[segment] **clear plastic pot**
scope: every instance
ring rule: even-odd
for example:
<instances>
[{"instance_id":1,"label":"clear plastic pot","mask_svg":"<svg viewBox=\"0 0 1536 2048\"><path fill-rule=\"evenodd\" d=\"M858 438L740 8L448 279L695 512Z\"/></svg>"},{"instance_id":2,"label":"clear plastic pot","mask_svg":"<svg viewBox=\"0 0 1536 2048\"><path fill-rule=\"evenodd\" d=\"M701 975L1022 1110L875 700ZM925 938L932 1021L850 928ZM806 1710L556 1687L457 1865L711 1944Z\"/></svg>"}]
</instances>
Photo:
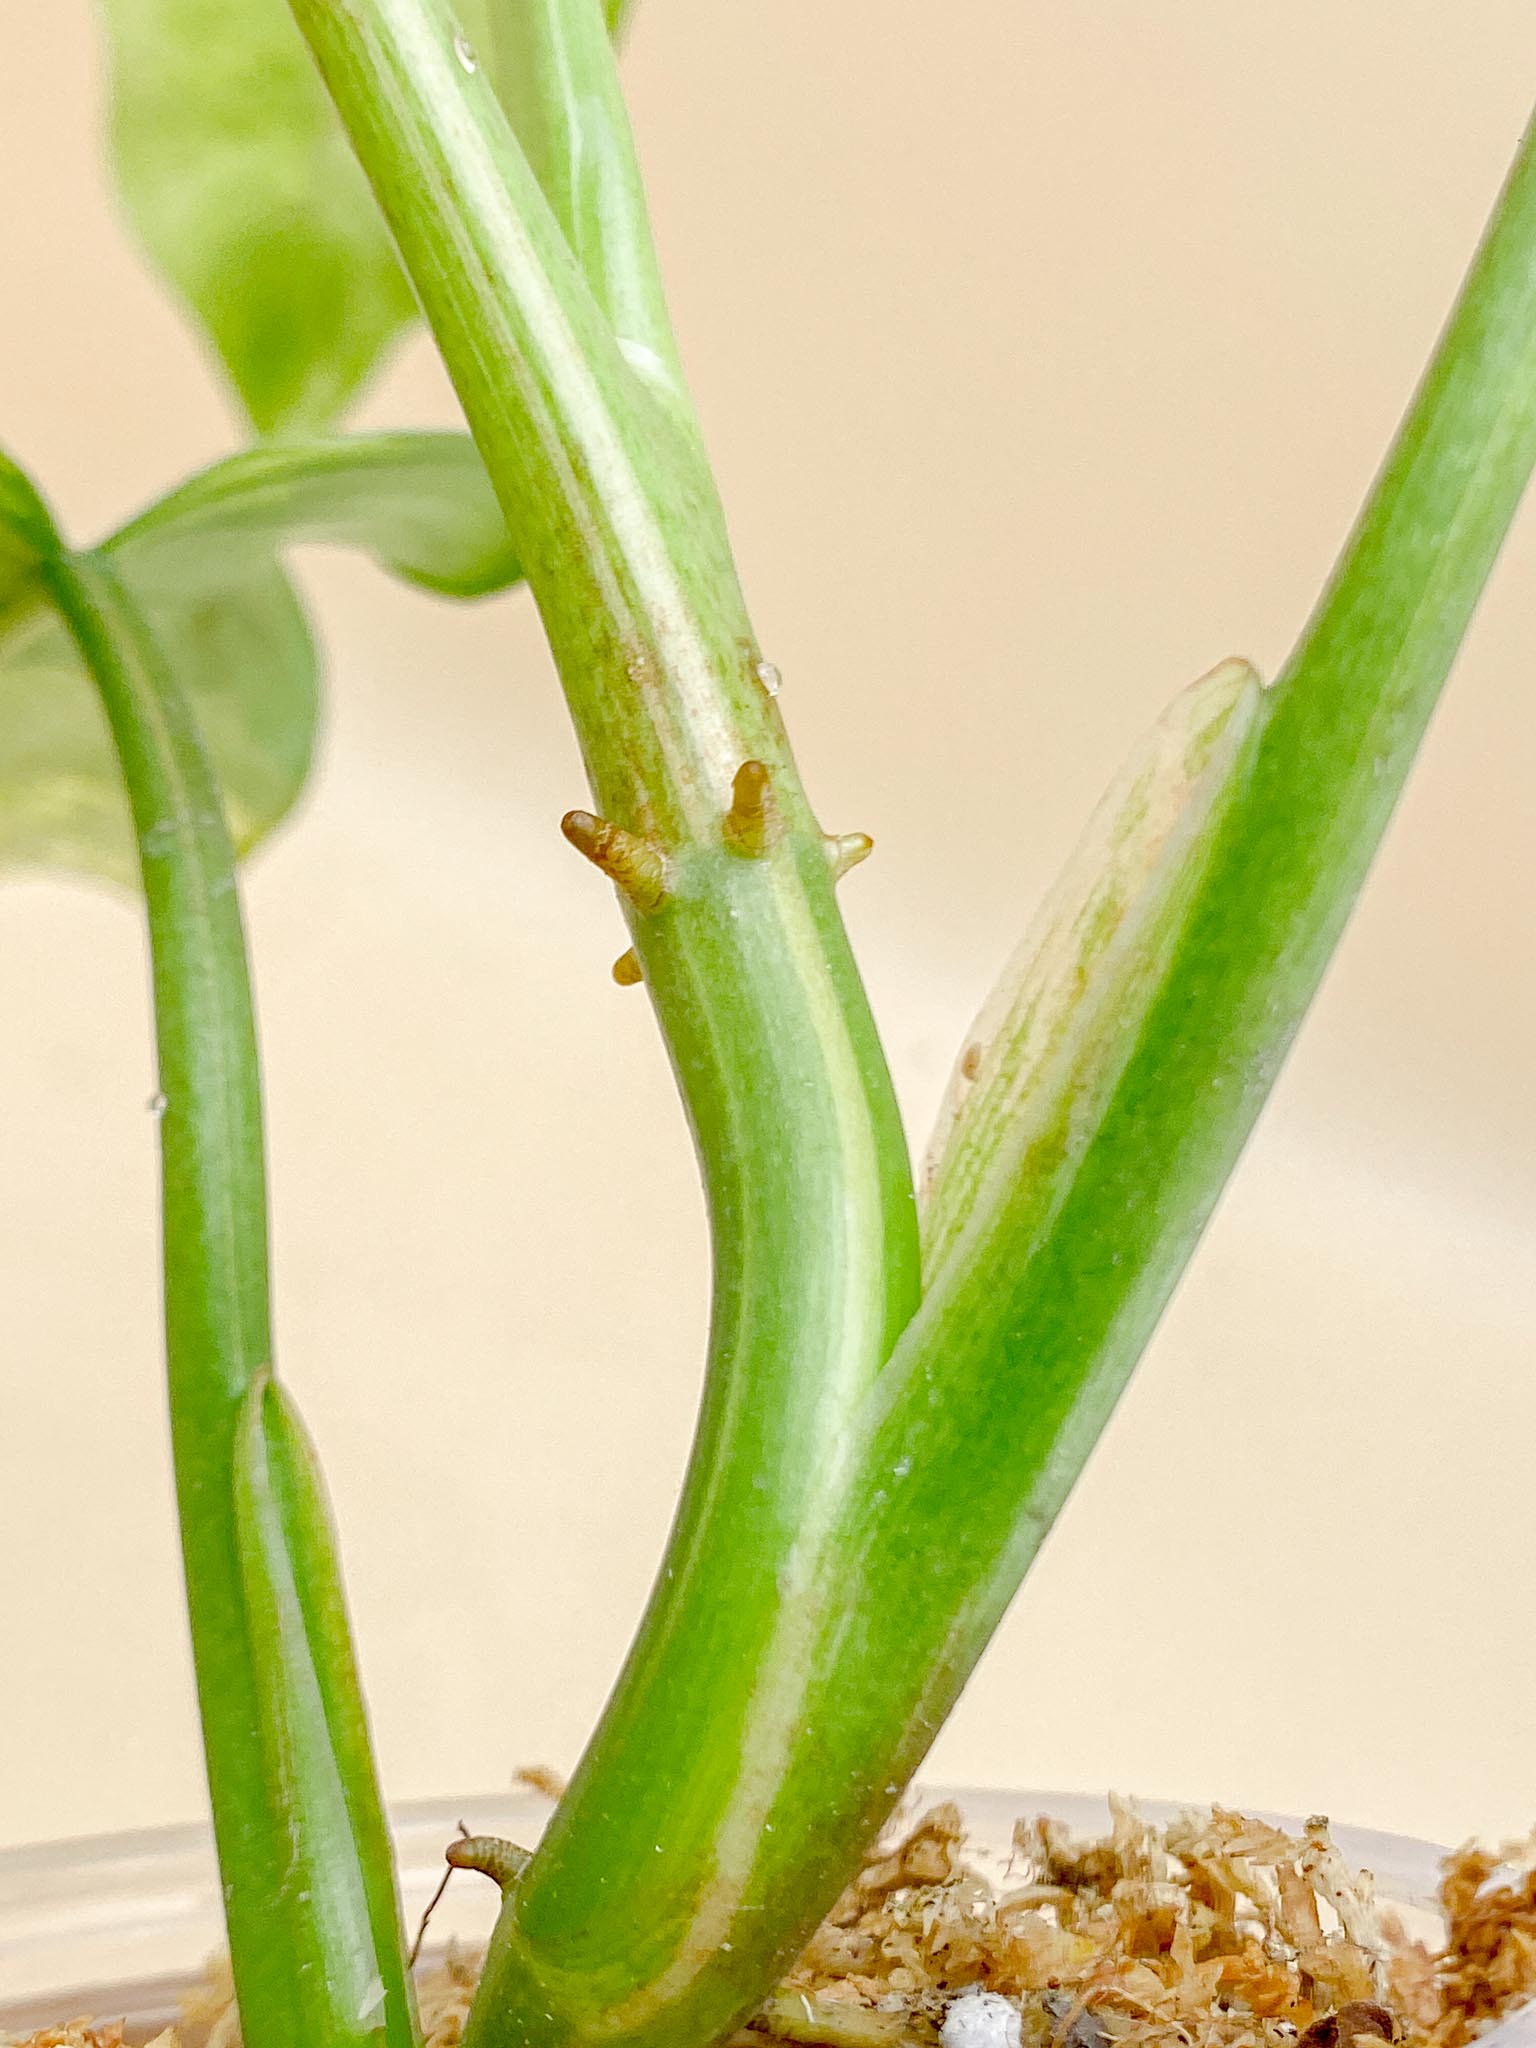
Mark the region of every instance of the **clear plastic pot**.
<instances>
[{"instance_id":1,"label":"clear plastic pot","mask_svg":"<svg viewBox=\"0 0 1536 2048\"><path fill-rule=\"evenodd\" d=\"M87 2013L103 2021L126 2018L134 2030L152 2031L176 2019L180 1993L195 1983L222 1943L220 1890L209 1837L205 1829L180 1827L0 1851L0 2031L20 2032ZM531 1794L403 1804L393 1812L406 1925L413 1931L443 1872L443 1850L462 1820L473 1830L528 1843L537 1838L550 1807ZM916 1803L953 1798L968 1818L975 1861L1004 1864L1015 1818L1047 1812L1081 1833L1105 1833L1109 1815L1104 1798L1072 1794L922 1788ZM1413 1913L1433 1911L1442 1847L1382 1832L1339 1826L1334 1837L1349 1864L1374 1872L1380 1895ZM489 1935L498 1898L494 1886L468 1872L455 1879L433 1917L431 1948L454 1939L479 1946ZM1150 1819L1171 1818L1178 1808L1156 1802L1138 1802ZM1293 1831L1300 1824L1283 1816L1264 1815Z\"/></svg>"}]
</instances>

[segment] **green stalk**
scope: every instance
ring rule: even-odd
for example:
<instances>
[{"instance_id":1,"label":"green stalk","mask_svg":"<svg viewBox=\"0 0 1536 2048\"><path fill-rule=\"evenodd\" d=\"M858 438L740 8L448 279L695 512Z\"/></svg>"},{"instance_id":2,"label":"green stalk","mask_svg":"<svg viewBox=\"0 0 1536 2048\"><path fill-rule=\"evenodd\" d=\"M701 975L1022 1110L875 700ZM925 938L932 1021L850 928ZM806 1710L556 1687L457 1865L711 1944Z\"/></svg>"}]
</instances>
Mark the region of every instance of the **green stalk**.
<instances>
[{"instance_id":1,"label":"green stalk","mask_svg":"<svg viewBox=\"0 0 1536 2048\"><path fill-rule=\"evenodd\" d=\"M825 1535L842 1511L849 1426L916 1303L917 1245L907 1156L886 1072L831 892L845 849L825 842L802 792L732 567L716 495L696 434L627 357L589 280L593 245L576 254L479 69L466 69L437 0L292 0L392 228L499 494L548 633L604 821L574 817L569 832L618 882L636 953L666 1038L700 1153L711 1213L715 1290L705 1402L678 1519L639 1638L569 1794L502 1916L470 2031L475 2042L581 2042L601 2033L682 2044L723 2030L762 1993L764 1950L739 1920L783 1770L802 1738ZM579 52L596 103L620 120L595 0L568 0L562 50Z\"/></svg>"},{"instance_id":2,"label":"green stalk","mask_svg":"<svg viewBox=\"0 0 1536 2048\"><path fill-rule=\"evenodd\" d=\"M241 1453L242 1419L271 1377L266 1204L258 1056L234 863L218 789L185 698L108 561L58 548L43 565L43 580L101 694L133 812L149 918L160 1089L166 1335L174 1457L198 1693L243 2037L248 2048L411 2048L416 2034L394 1901L388 1841L368 1750L344 1616L335 1598L328 1535L307 1500L268 1553L251 1542L251 1526L265 1471ZM317 1713L326 1738L305 1733L314 1678L307 1647L279 1640L262 1615L263 1590L275 1570L295 1603L318 1603L325 1620ZM283 1741L296 1726L301 1767L286 1780L273 1768L272 1735Z\"/></svg>"},{"instance_id":3,"label":"green stalk","mask_svg":"<svg viewBox=\"0 0 1536 2048\"><path fill-rule=\"evenodd\" d=\"M750 1896L770 1919L784 1896L803 1899L807 1864L827 1904L942 1724L1069 1492L1151 1334L1255 1122L1349 915L1536 459L1536 125L1528 133L1434 360L1326 592L1265 708L1257 746L1239 760L1181 928L1148 957L1162 969L1141 1007L1134 1045L1085 1132L1077 1126L1093 1088L1065 1090L1011 1185L979 1196L970 1233L951 1249L869 1402L853 1455L860 1475L843 1524L828 1538L818 1688L785 1776ZM1070 1165L1043 1216L1038 1181L1062 1159ZM809 1926L783 1929L786 1959Z\"/></svg>"},{"instance_id":4,"label":"green stalk","mask_svg":"<svg viewBox=\"0 0 1536 2048\"><path fill-rule=\"evenodd\" d=\"M489 7L493 77L525 157L630 369L696 431L652 241L644 193L616 67L608 54L610 24L601 8L561 0L494 0Z\"/></svg>"}]
</instances>

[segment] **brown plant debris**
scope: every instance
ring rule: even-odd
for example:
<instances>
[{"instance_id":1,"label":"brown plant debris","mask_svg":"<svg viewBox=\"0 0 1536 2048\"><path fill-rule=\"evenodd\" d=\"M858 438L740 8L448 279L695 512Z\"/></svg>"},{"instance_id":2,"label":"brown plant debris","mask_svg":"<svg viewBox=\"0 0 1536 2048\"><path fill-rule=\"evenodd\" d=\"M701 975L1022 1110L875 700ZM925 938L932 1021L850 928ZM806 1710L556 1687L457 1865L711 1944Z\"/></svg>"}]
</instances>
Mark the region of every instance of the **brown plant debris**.
<instances>
[{"instance_id":1,"label":"brown plant debris","mask_svg":"<svg viewBox=\"0 0 1536 2048\"><path fill-rule=\"evenodd\" d=\"M22 2039L0 2030L0 2048L124 2048L125 2030L121 2022L98 2026L90 2018L83 2018L55 2027L45 2028ZM148 2044L146 2048L177 2048L177 2036L174 2030L167 2030Z\"/></svg>"},{"instance_id":2,"label":"brown plant debris","mask_svg":"<svg viewBox=\"0 0 1536 2048\"><path fill-rule=\"evenodd\" d=\"M1082 1842L1045 1816L1017 1824L1009 1875L1000 1889L966 1866L960 1813L941 1805L867 1863L740 2043L817 2042L828 2048L926 2048L974 2039L1019 2041L1021 2048L1164 2048L1332 2048L1460 2048L1536 1992L1536 1839L1498 1857L1468 1847L1447 1860L1442 1898L1447 1939L1437 1950L1409 1940L1394 1918L1378 1913L1370 1874L1349 1869L1320 1817L1295 1835L1220 1807L1155 1828L1128 1803L1112 1800L1111 1834ZM978 1993L992 1994L994 2035L964 2025L955 2008Z\"/></svg>"},{"instance_id":3,"label":"brown plant debris","mask_svg":"<svg viewBox=\"0 0 1536 2048\"><path fill-rule=\"evenodd\" d=\"M513 1774L514 1783L518 1784L550 1802L557 1802L563 1797L567 1787L567 1779L547 1765L533 1764L519 1767Z\"/></svg>"},{"instance_id":4,"label":"brown plant debris","mask_svg":"<svg viewBox=\"0 0 1536 2048\"><path fill-rule=\"evenodd\" d=\"M1446 1860L1440 1892L1448 1937L1443 1955L1431 1960L1440 2001L1426 2032L1435 2048L1461 2048L1499 2018L1536 1995L1536 1839L1535 1835L1495 1855L1469 1842Z\"/></svg>"}]
</instances>

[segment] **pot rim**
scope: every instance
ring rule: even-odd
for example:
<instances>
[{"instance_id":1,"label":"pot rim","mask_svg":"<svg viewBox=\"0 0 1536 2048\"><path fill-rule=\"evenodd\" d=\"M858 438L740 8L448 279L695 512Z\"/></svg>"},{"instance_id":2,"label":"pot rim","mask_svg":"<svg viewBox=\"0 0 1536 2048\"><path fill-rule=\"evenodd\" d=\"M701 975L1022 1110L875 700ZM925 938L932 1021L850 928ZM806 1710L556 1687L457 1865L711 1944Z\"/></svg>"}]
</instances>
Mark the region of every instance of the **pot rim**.
<instances>
[{"instance_id":1,"label":"pot rim","mask_svg":"<svg viewBox=\"0 0 1536 2048\"><path fill-rule=\"evenodd\" d=\"M0 1848L0 2030L26 2030L75 2014L163 2022L179 1987L191 1983L222 1946L221 1895L210 1828L195 1822ZM542 1830L553 1804L530 1790L404 1801L390 1805L405 1925L413 1931L443 1871L442 1850L462 1819L477 1833L501 1834L530 1844ZM1109 1821L1108 1795L990 1787L955 1787L917 1782L902 1810L953 1799L973 1831L975 1860L1005 1866L1014 1819L1046 1812L1079 1833L1105 1832ZM1382 1895L1408 1908L1433 1910L1444 1846L1408 1836L1342 1825L1332 1835L1350 1865L1373 1872ZM450 1887L433 1922L434 1948L449 1939L480 1945L490 1936L498 1894L468 1878ZM1137 1799L1137 1810L1157 1823L1211 1802ZM1240 1810L1295 1832L1304 1824L1295 1817L1243 1806Z\"/></svg>"}]
</instances>

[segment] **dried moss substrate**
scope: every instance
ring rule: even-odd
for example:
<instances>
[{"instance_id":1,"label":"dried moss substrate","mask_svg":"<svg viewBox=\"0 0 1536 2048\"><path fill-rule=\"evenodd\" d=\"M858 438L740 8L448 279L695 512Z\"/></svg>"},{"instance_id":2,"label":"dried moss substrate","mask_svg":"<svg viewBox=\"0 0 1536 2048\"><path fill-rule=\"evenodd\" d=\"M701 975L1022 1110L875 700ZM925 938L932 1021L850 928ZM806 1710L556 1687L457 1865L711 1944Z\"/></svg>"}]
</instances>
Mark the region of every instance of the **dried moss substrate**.
<instances>
[{"instance_id":1,"label":"dried moss substrate","mask_svg":"<svg viewBox=\"0 0 1536 2048\"><path fill-rule=\"evenodd\" d=\"M1536 1836L1496 1854L1469 1844L1446 1859L1441 1889L1443 1939L1428 1943L1376 1902L1369 1874L1349 1869L1319 1817L1296 1836L1220 1807L1154 1827L1125 1802L1112 1802L1113 1832L1099 1841L1077 1841L1047 1817L1017 1823L1007 1876L996 1885L966 1865L962 1819L954 1806L939 1806L872 1858L816 1934L793 1971L732 2048L935 2048L955 2027L956 2002L984 1991L1006 1998L1017 2011L1023 2048L1374 2048L1462 2048L1536 1993ZM476 1980L479 1958L453 1953L422 1978L422 2015L429 2048L457 2048ZM227 1986L215 1983L189 2014L185 2038L211 2048L237 2048ZM83 2023L35 2034L22 2044L0 2035L0 2048L122 2048L122 2030ZM175 2035L162 2035L153 2048L179 2048Z\"/></svg>"}]
</instances>

